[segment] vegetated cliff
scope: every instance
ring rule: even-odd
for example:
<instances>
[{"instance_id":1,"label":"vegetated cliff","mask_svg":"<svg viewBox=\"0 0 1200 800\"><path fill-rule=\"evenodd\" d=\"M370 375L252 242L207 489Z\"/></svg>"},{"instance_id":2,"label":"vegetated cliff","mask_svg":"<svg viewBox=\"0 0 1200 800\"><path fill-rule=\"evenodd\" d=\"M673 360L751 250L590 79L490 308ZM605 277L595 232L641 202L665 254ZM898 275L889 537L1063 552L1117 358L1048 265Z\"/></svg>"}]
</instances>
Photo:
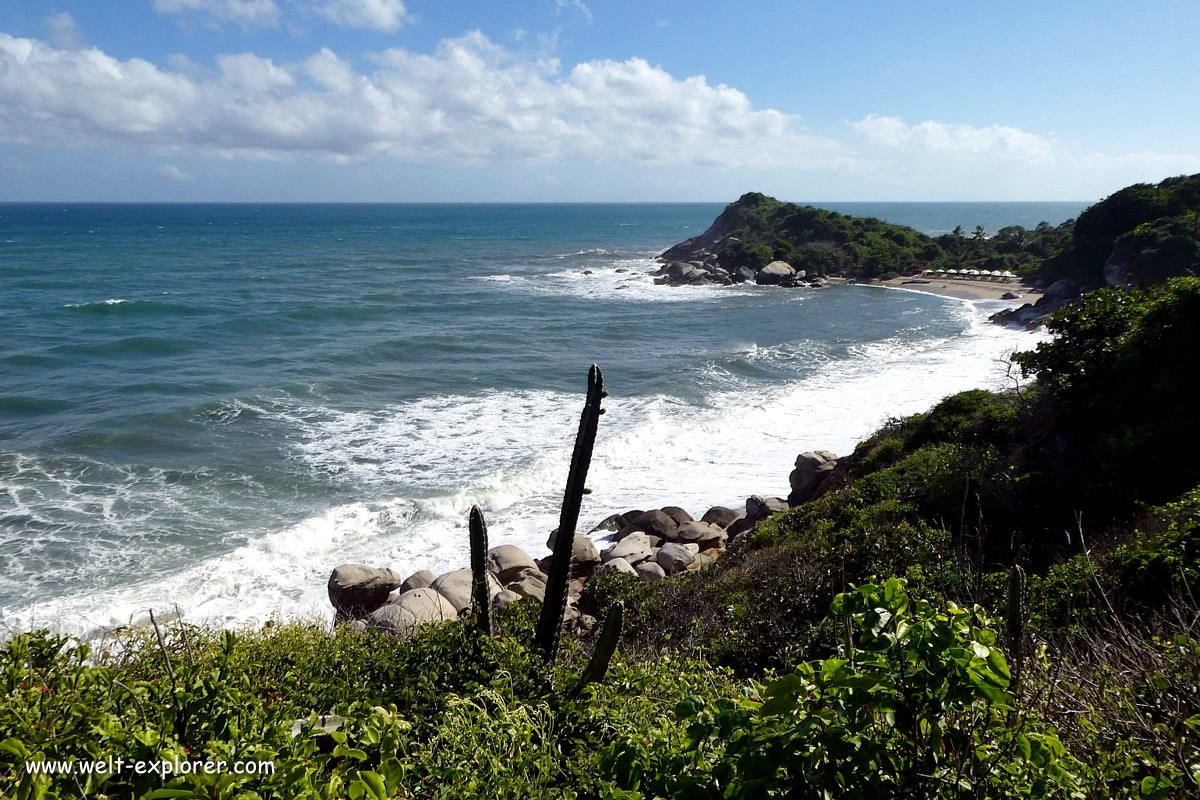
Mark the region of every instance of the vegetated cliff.
<instances>
[{"instance_id":1,"label":"vegetated cliff","mask_svg":"<svg viewBox=\"0 0 1200 800\"><path fill-rule=\"evenodd\" d=\"M661 255L664 277L674 283L753 281L764 266L782 260L809 279L832 274L861 279L889 277L931 268L1010 271L1041 284L1059 301L1072 299L1084 291L1108 285L1129 288L1155 284L1174 276L1196 274L1200 256L1200 176L1171 177L1155 185L1139 184L1124 188L1087 209L1077 218L1054 227L1044 222L1031 229L1009 225L990 235L978 226L968 235L960 229L932 238L909 227L783 202L759 193L747 193L725 209L705 232L670 248Z\"/></svg>"},{"instance_id":2,"label":"vegetated cliff","mask_svg":"<svg viewBox=\"0 0 1200 800\"><path fill-rule=\"evenodd\" d=\"M989 239L979 227L969 236L960 230L932 238L909 227L780 201L759 193L747 193L725 209L707 231L665 251L659 258L667 264L663 273L674 282L738 282L755 279L758 272L773 261L783 261L809 278L833 275L862 279L889 277L926 268L1009 270L1024 274L1035 268L1070 234L1070 222L1054 227L1044 223L1029 231L1019 226L1006 227ZM683 275L682 264L704 271L705 276ZM672 265L679 265L676 276L666 271Z\"/></svg>"}]
</instances>

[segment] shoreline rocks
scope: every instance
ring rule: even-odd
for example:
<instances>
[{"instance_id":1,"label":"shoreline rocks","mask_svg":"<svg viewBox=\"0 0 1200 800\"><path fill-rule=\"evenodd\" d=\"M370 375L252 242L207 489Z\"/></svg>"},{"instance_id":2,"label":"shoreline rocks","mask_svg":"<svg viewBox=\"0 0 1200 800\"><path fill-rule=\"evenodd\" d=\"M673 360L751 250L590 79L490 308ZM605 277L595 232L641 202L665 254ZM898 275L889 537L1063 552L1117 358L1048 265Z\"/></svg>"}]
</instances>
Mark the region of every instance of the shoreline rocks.
<instances>
[{"instance_id":1,"label":"shoreline rocks","mask_svg":"<svg viewBox=\"0 0 1200 800\"><path fill-rule=\"evenodd\" d=\"M1016 308L999 311L989 317L990 321L1000 324L1020 326L1029 329L1036 328L1055 312L1075 302L1081 295L1083 291L1081 286L1067 279L1062 279L1050 285L1034 303L1026 303Z\"/></svg>"},{"instance_id":2,"label":"shoreline rocks","mask_svg":"<svg viewBox=\"0 0 1200 800\"><path fill-rule=\"evenodd\" d=\"M798 270L786 261L776 260L758 269L743 265L728 269L719 263L718 257L706 251L701 251L699 255L703 260L679 261L666 261L660 256L661 267L650 272L656 285L681 286L712 285L731 285L745 283L793 288L804 287L818 288L824 284L814 277L810 278L804 270Z\"/></svg>"},{"instance_id":3,"label":"shoreline rocks","mask_svg":"<svg viewBox=\"0 0 1200 800\"><path fill-rule=\"evenodd\" d=\"M564 624L573 631L586 632L596 623L592 617L580 613L576 604L588 580L610 569L648 582L659 582L707 567L721 558L741 536L753 530L760 522L820 495L828 485L837 465L837 456L827 451L800 453L790 480L792 492L787 499L754 495L746 499L744 512L721 506L710 507L698 521L683 507L673 506L613 514L596 524L587 534L577 534L573 541L571 574ZM421 626L458 618L470 611L472 575L470 568L453 569L440 575L422 569L404 578L393 570L345 563L332 570L327 589L337 623L376 630L393 637L406 638ZM523 600L545 601L550 558L535 559L516 545L504 544L489 549L486 560L491 606L498 609ZM591 537L601 537L610 544L602 550ZM552 533L548 545L552 546L557 537Z\"/></svg>"}]
</instances>

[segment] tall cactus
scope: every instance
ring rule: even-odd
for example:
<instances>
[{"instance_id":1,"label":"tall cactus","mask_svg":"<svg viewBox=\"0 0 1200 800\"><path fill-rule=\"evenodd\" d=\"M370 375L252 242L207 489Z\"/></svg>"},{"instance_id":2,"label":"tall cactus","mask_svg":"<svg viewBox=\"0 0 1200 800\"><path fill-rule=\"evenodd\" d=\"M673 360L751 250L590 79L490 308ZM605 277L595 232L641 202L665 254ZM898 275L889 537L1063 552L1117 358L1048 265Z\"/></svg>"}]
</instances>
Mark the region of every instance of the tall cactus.
<instances>
[{"instance_id":1,"label":"tall cactus","mask_svg":"<svg viewBox=\"0 0 1200 800\"><path fill-rule=\"evenodd\" d=\"M1015 564L1010 570L1006 608L1006 632L1011 652L1012 668L1012 687L1014 691L1019 687L1024 657L1025 622L1022 602L1025 588L1025 573L1021 566Z\"/></svg>"},{"instance_id":2,"label":"tall cactus","mask_svg":"<svg viewBox=\"0 0 1200 800\"><path fill-rule=\"evenodd\" d=\"M618 600L610 605L600 636L588 664L571 696L576 697L588 683L602 681L605 675L620 638L623 621L624 603Z\"/></svg>"},{"instance_id":3,"label":"tall cactus","mask_svg":"<svg viewBox=\"0 0 1200 800\"><path fill-rule=\"evenodd\" d=\"M491 608L486 560L488 547L487 526L482 512L478 505L472 505L469 516L469 523L471 554L473 615L477 626L482 633L490 636L492 628L491 621Z\"/></svg>"},{"instance_id":4,"label":"tall cactus","mask_svg":"<svg viewBox=\"0 0 1200 800\"><path fill-rule=\"evenodd\" d=\"M601 401L604 396L602 372L594 363L589 370L587 394L574 447L560 518L556 544L552 558L545 597L536 631L535 645L541 652L546 663L552 663L556 658L563 617L568 597L567 587L570 573L574 538L583 496L587 491L585 485L602 409Z\"/></svg>"}]
</instances>

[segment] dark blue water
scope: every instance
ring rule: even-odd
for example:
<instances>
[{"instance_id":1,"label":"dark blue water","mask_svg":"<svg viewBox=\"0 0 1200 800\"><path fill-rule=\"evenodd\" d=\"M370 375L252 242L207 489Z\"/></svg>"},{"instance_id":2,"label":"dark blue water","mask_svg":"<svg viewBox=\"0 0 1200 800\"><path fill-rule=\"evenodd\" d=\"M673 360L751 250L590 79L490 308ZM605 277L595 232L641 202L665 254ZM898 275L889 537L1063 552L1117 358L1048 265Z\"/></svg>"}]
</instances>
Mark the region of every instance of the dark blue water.
<instances>
[{"instance_id":1,"label":"dark blue water","mask_svg":"<svg viewBox=\"0 0 1200 800\"><path fill-rule=\"evenodd\" d=\"M704 229L722 209L716 205L39 205L0 205L0 608L11 627L46 624L82 632L134 618L151 604L219 622L318 608L327 570L347 559L407 568L453 566L465 551L465 508L480 501L492 520L493 538L538 548L554 520L588 363L601 363L611 392L585 515L654 502L733 502L753 491L786 492L786 473L797 451L822 446L847 449L887 413L919 409L948 391L1000 381L993 359L1021 336L981 324L982 309L925 295L857 287L783 291L754 287L679 289L652 286L652 255ZM1001 218L1032 226L1055 210L1045 204L968 204L963 212L936 204L855 204L850 210L937 231Z\"/></svg>"}]
</instances>

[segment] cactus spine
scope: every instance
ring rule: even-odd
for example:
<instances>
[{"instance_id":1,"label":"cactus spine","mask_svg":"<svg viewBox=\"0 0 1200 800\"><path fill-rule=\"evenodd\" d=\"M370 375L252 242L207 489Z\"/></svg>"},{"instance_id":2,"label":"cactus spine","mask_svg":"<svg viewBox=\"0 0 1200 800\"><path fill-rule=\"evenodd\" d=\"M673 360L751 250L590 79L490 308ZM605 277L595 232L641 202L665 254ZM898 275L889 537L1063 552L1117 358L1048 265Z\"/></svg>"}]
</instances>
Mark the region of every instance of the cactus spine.
<instances>
[{"instance_id":1,"label":"cactus spine","mask_svg":"<svg viewBox=\"0 0 1200 800\"><path fill-rule=\"evenodd\" d=\"M567 601L567 588L570 572L574 538L583 495L587 492L585 483L598 428L599 417L603 412L601 401L604 396L602 372L594 363L589 370L587 395L574 448L560 516L557 540L552 559L546 593L536 631L535 645L541 652L546 663L553 663L556 657L563 617Z\"/></svg>"},{"instance_id":2,"label":"cactus spine","mask_svg":"<svg viewBox=\"0 0 1200 800\"><path fill-rule=\"evenodd\" d=\"M1023 664L1025 623L1022 604L1025 585L1025 571L1018 565L1013 565L1009 574L1006 614L1006 632L1011 652L1012 662L1012 686L1015 691L1019 686Z\"/></svg>"},{"instance_id":3,"label":"cactus spine","mask_svg":"<svg viewBox=\"0 0 1200 800\"><path fill-rule=\"evenodd\" d=\"M572 693L572 697L577 696L587 684L602 681L605 675L620 638L623 621L624 603L616 600L609 608L601 633L589 662L575 689Z\"/></svg>"},{"instance_id":4,"label":"cactus spine","mask_svg":"<svg viewBox=\"0 0 1200 800\"><path fill-rule=\"evenodd\" d=\"M472 603L475 622L481 632L485 635L491 635L491 608L486 561L488 547L487 528L483 514L478 505L472 505L469 516L469 525L471 552L472 586Z\"/></svg>"}]
</instances>

